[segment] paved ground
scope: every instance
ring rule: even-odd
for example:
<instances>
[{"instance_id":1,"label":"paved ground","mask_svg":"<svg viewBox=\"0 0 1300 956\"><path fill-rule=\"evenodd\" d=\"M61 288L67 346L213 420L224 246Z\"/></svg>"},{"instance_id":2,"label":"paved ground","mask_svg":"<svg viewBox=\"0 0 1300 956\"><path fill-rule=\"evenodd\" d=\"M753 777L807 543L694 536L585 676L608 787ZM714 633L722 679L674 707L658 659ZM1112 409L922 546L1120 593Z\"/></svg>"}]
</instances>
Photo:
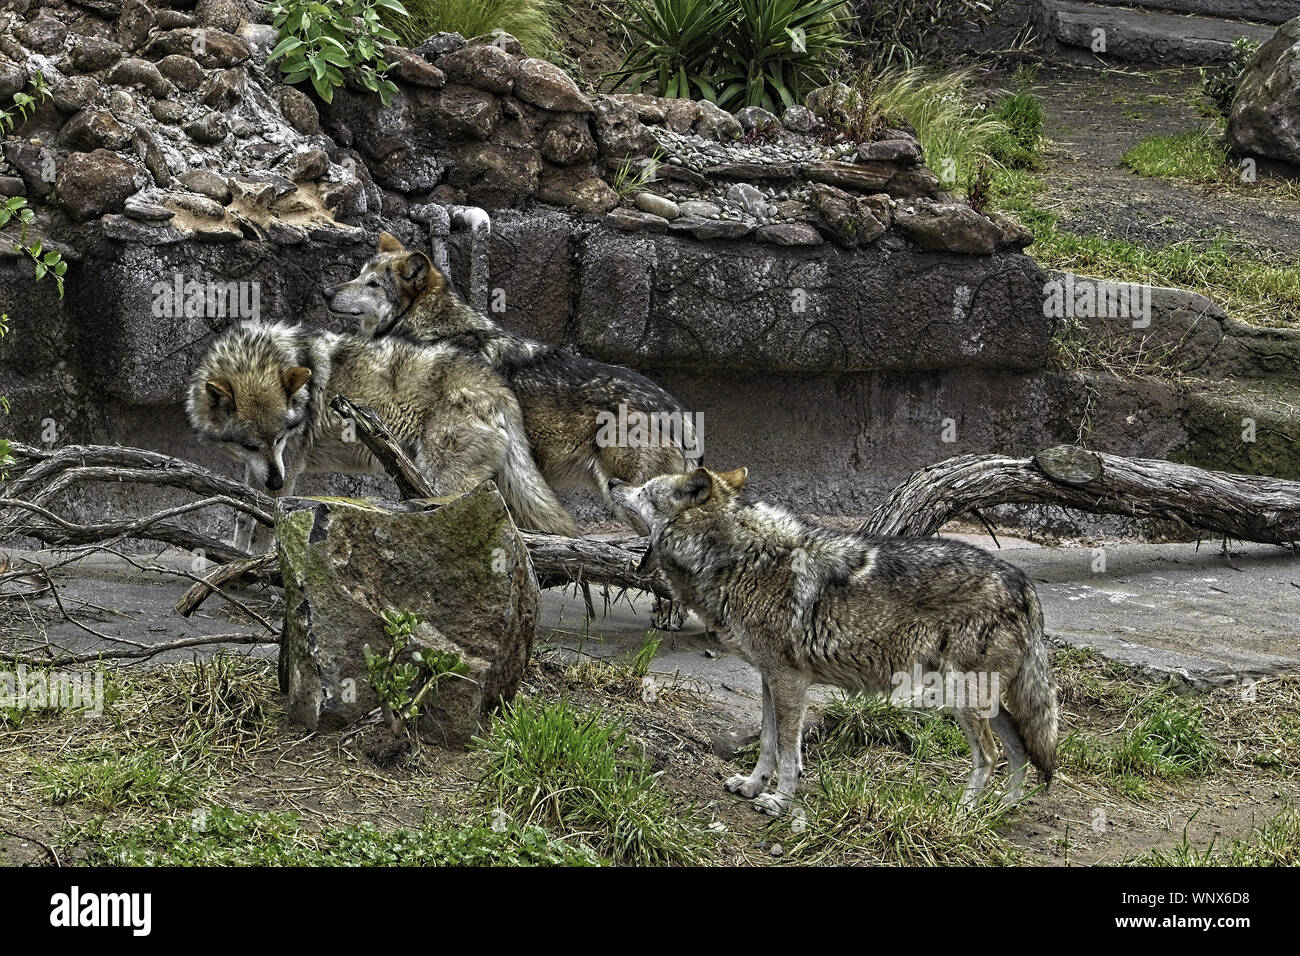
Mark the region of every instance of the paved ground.
<instances>
[{"instance_id":1,"label":"paved ground","mask_svg":"<svg viewBox=\"0 0 1300 956\"><path fill-rule=\"evenodd\" d=\"M1055 641L1091 647L1110 658L1147 669L1156 675L1177 675L1200 687L1300 667L1300 555L1272 546L1242 545L1225 556L1218 544L1119 544L1102 549L1042 547L1002 537L1002 556L1028 571L1044 602L1048 633ZM147 646L198 634L256 633L260 626L247 614L214 601L189 620L178 617L172 606L190 582L174 572L190 566L176 558L137 561L164 571L141 570L111 556L97 556L54 572L60 597L68 613L100 634ZM625 657L637 652L649 628L648 602L640 596L624 599L596 621L586 623L581 598L554 590L545 595L543 646L569 656ZM746 706L758 689L754 672L693 625L680 632L664 635L654 669L700 681L727 703ZM76 651L131 647L106 641L65 621L48 592L37 597L0 600L0 634L30 651L43 635L53 644ZM277 592L256 589L239 593L251 608L275 624L280 614ZM11 558L52 562L51 554L11 554ZM182 660L194 651L172 651L154 660ZM273 646L240 647L239 652L272 654ZM989 539L961 536L988 546Z\"/></svg>"}]
</instances>

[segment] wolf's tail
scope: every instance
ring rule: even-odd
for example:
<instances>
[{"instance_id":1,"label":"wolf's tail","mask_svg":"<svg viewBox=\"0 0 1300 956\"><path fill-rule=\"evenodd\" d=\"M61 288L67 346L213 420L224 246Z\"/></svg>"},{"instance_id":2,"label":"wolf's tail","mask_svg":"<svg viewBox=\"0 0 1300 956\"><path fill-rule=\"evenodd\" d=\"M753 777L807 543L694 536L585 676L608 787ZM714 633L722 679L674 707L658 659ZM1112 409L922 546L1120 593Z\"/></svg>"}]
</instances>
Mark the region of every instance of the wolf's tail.
<instances>
[{"instance_id":1,"label":"wolf's tail","mask_svg":"<svg viewBox=\"0 0 1300 956\"><path fill-rule=\"evenodd\" d=\"M579 534L576 523L560 503L536 466L525 431L521 414L517 407L502 412L507 437L507 446L504 466L498 476L499 488L516 524L522 528L575 537Z\"/></svg>"},{"instance_id":2,"label":"wolf's tail","mask_svg":"<svg viewBox=\"0 0 1300 956\"><path fill-rule=\"evenodd\" d=\"M1041 605L1031 585L1026 584L1025 594L1028 607L1028 623L1027 648L1019 670L1007 690L1011 711L1031 761L1039 772L1046 787L1051 782L1056 760L1058 729L1058 703L1044 639L1043 615Z\"/></svg>"}]
</instances>

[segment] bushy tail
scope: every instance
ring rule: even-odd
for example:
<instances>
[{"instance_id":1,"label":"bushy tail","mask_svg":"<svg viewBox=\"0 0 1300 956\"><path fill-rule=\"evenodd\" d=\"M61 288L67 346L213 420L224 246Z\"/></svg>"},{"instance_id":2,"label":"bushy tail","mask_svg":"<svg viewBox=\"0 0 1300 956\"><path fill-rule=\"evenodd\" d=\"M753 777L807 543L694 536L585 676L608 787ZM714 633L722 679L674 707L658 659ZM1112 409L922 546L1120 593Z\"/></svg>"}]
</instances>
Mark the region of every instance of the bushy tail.
<instances>
[{"instance_id":1,"label":"bushy tail","mask_svg":"<svg viewBox=\"0 0 1300 956\"><path fill-rule=\"evenodd\" d=\"M1040 773L1045 786L1050 785L1056 760L1058 729L1058 703L1044 639L1042 608L1031 586L1027 586L1029 630L1026 652L1019 671L1007 690L1011 711L1031 761Z\"/></svg>"},{"instance_id":2,"label":"bushy tail","mask_svg":"<svg viewBox=\"0 0 1300 956\"><path fill-rule=\"evenodd\" d=\"M536 466L519 411L516 407L502 414L508 440L504 466L497 478L499 488L516 524L520 528L576 537L579 533L576 523L560 503Z\"/></svg>"}]
</instances>

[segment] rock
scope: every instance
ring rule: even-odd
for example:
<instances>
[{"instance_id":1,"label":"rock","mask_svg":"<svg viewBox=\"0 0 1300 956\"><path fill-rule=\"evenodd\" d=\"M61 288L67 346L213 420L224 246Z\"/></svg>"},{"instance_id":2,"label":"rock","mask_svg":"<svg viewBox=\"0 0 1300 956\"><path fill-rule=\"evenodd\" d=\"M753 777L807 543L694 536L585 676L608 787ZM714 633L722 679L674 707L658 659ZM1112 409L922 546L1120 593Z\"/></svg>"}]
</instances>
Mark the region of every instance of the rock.
<instances>
[{"instance_id":1,"label":"rock","mask_svg":"<svg viewBox=\"0 0 1300 956\"><path fill-rule=\"evenodd\" d=\"M891 220L889 198L881 194L865 197L849 193L831 186L819 184L812 188L810 206L816 217L816 226L836 243L847 248L854 248L874 242L888 229Z\"/></svg>"},{"instance_id":2,"label":"rock","mask_svg":"<svg viewBox=\"0 0 1300 956\"><path fill-rule=\"evenodd\" d=\"M26 187L21 177L0 175L0 196L7 197L25 196L26 192Z\"/></svg>"},{"instance_id":3,"label":"rock","mask_svg":"<svg viewBox=\"0 0 1300 956\"><path fill-rule=\"evenodd\" d=\"M150 61L138 58L126 58L117 63L107 76L107 82L112 85L143 88L147 90L156 97L164 98L174 94L175 88L161 73L158 67Z\"/></svg>"},{"instance_id":4,"label":"rock","mask_svg":"<svg viewBox=\"0 0 1300 956\"><path fill-rule=\"evenodd\" d=\"M209 112L200 118L184 124L182 128L186 135L197 143L204 145L213 145L222 141L229 133L229 127L226 121L219 113Z\"/></svg>"},{"instance_id":5,"label":"rock","mask_svg":"<svg viewBox=\"0 0 1300 956\"><path fill-rule=\"evenodd\" d=\"M125 50L135 52L142 48L156 25L154 9L144 0L125 0L121 12L114 22L114 38Z\"/></svg>"},{"instance_id":6,"label":"rock","mask_svg":"<svg viewBox=\"0 0 1300 956\"><path fill-rule=\"evenodd\" d=\"M669 220L654 214L637 210L628 210L619 208L609 213L603 221L606 225L624 232L640 232L659 233L667 231L669 224Z\"/></svg>"},{"instance_id":7,"label":"rock","mask_svg":"<svg viewBox=\"0 0 1300 956\"><path fill-rule=\"evenodd\" d=\"M181 54L171 54L161 59L157 64L158 71L178 88L187 91L193 91L198 89L205 75L203 69L192 57Z\"/></svg>"},{"instance_id":8,"label":"rock","mask_svg":"<svg viewBox=\"0 0 1300 956\"><path fill-rule=\"evenodd\" d=\"M698 135L721 142L729 142L741 137L743 130L738 120L725 110L710 101L704 100L698 102L698 116L691 125L690 131Z\"/></svg>"},{"instance_id":9,"label":"rock","mask_svg":"<svg viewBox=\"0 0 1300 956\"><path fill-rule=\"evenodd\" d=\"M958 203L939 203L918 199L911 208L914 212L899 210L894 219L894 226L924 249L967 254L993 254L1003 233L994 222L966 205Z\"/></svg>"},{"instance_id":10,"label":"rock","mask_svg":"<svg viewBox=\"0 0 1300 956\"><path fill-rule=\"evenodd\" d=\"M22 44L33 52L51 54L60 52L68 32L66 25L49 11L42 10L37 16L16 30L15 35Z\"/></svg>"},{"instance_id":11,"label":"rock","mask_svg":"<svg viewBox=\"0 0 1300 956\"><path fill-rule=\"evenodd\" d=\"M291 178L296 181L313 181L321 179L329 169L329 158L325 152L317 149L295 154L290 161Z\"/></svg>"},{"instance_id":12,"label":"rock","mask_svg":"<svg viewBox=\"0 0 1300 956\"><path fill-rule=\"evenodd\" d=\"M173 183L172 171L157 136L144 125L138 125L134 130L132 140L136 155L141 157L146 168L158 186L167 187Z\"/></svg>"},{"instance_id":13,"label":"rock","mask_svg":"<svg viewBox=\"0 0 1300 956\"><path fill-rule=\"evenodd\" d=\"M231 200L231 192L226 177L207 169L191 169L177 176L179 182L187 189L217 202L222 205L228 204Z\"/></svg>"},{"instance_id":14,"label":"rock","mask_svg":"<svg viewBox=\"0 0 1300 956\"><path fill-rule=\"evenodd\" d=\"M488 44L515 55L523 54L522 44L517 38L501 29L496 29L491 33L470 39L469 44Z\"/></svg>"},{"instance_id":15,"label":"rock","mask_svg":"<svg viewBox=\"0 0 1300 956\"><path fill-rule=\"evenodd\" d=\"M57 164L54 150L24 141L10 140L3 142L4 155L7 161L19 175L25 185L27 194L35 198L44 198L50 193L55 183L57 174Z\"/></svg>"},{"instance_id":16,"label":"rock","mask_svg":"<svg viewBox=\"0 0 1300 956\"><path fill-rule=\"evenodd\" d=\"M805 223L776 223L762 226L755 231L755 238L760 241L789 246L807 246L820 245L823 240L819 232L812 226Z\"/></svg>"},{"instance_id":17,"label":"rock","mask_svg":"<svg viewBox=\"0 0 1300 956\"><path fill-rule=\"evenodd\" d=\"M56 185L59 202L69 215L78 220L87 220L109 212L120 212L128 197L137 191L136 177L140 172L139 168L116 154L104 149L97 149L91 152L73 152L64 160L58 172Z\"/></svg>"},{"instance_id":18,"label":"rock","mask_svg":"<svg viewBox=\"0 0 1300 956\"><path fill-rule=\"evenodd\" d=\"M167 196L167 201L181 210L206 220L221 221L225 219L225 211L221 203L206 196L183 193L175 193Z\"/></svg>"},{"instance_id":19,"label":"rock","mask_svg":"<svg viewBox=\"0 0 1300 956\"><path fill-rule=\"evenodd\" d=\"M87 76L66 77L52 87L52 97L54 105L59 112L67 114L77 112L91 104L99 93L99 84L93 79Z\"/></svg>"},{"instance_id":20,"label":"rock","mask_svg":"<svg viewBox=\"0 0 1300 956\"><path fill-rule=\"evenodd\" d=\"M278 91L280 109L287 122L298 132L310 136L320 132L319 115L316 106L307 95L295 88L288 86L281 86Z\"/></svg>"},{"instance_id":21,"label":"rock","mask_svg":"<svg viewBox=\"0 0 1300 956\"><path fill-rule=\"evenodd\" d=\"M240 67L216 72L210 75L199 100L206 106L217 111L226 111L230 109L243 98L245 85L247 80L245 71Z\"/></svg>"},{"instance_id":22,"label":"rock","mask_svg":"<svg viewBox=\"0 0 1300 956\"><path fill-rule=\"evenodd\" d=\"M838 82L812 91L805 96L804 106L815 116L829 121L838 118L843 118L860 102L860 97L845 83Z\"/></svg>"},{"instance_id":23,"label":"rock","mask_svg":"<svg viewBox=\"0 0 1300 956\"><path fill-rule=\"evenodd\" d=\"M382 655L392 648L381 614L388 609L418 614L425 622L412 633L411 649L452 654L466 666L465 679L444 678L426 698L416 727L424 737L460 747L485 726L492 712L515 696L530 656L541 600L526 548L494 486L487 484L432 511L391 512L361 501L282 498L277 516L277 540L285 590L285 624L280 663L281 687L287 693L289 718L311 730L325 733L354 723L379 704L368 673L363 647Z\"/></svg>"},{"instance_id":24,"label":"rock","mask_svg":"<svg viewBox=\"0 0 1300 956\"><path fill-rule=\"evenodd\" d=\"M741 750L759 741L760 737L759 728L730 728L719 732L710 739L710 748L719 759L729 761L736 759Z\"/></svg>"},{"instance_id":25,"label":"rock","mask_svg":"<svg viewBox=\"0 0 1300 956\"><path fill-rule=\"evenodd\" d=\"M417 86L429 88L440 88L446 84L446 75L440 69L421 57L397 47L388 47L385 52L392 67L392 73L399 80Z\"/></svg>"},{"instance_id":26,"label":"rock","mask_svg":"<svg viewBox=\"0 0 1300 956\"><path fill-rule=\"evenodd\" d=\"M193 16L180 10L168 9L161 9L156 12L154 20L156 27L161 30L193 27L198 24Z\"/></svg>"},{"instance_id":27,"label":"rock","mask_svg":"<svg viewBox=\"0 0 1300 956\"><path fill-rule=\"evenodd\" d=\"M1032 232L1017 220L1009 215L994 211L990 211L983 214L992 221L999 231L998 248L1005 248L1022 249L1032 244L1034 240Z\"/></svg>"},{"instance_id":28,"label":"rock","mask_svg":"<svg viewBox=\"0 0 1300 956\"><path fill-rule=\"evenodd\" d=\"M233 34L242 23L248 19L247 10L239 0L198 0L194 10L194 18L200 25L217 29Z\"/></svg>"},{"instance_id":29,"label":"rock","mask_svg":"<svg viewBox=\"0 0 1300 956\"><path fill-rule=\"evenodd\" d=\"M695 200L687 200L679 204L681 215L702 219L707 219L719 217L721 213L721 207L711 202Z\"/></svg>"},{"instance_id":30,"label":"rock","mask_svg":"<svg viewBox=\"0 0 1300 956\"><path fill-rule=\"evenodd\" d=\"M175 218L175 212L157 203L146 200L137 195L127 199L123 211L129 218L147 222L165 222Z\"/></svg>"},{"instance_id":31,"label":"rock","mask_svg":"<svg viewBox=\"0 0 1300 956\"><path fill-rule=\"evenodd\" d=\"M444 88L433 103L429 115L429 120L450 139L466 139L485 140L495 131L501 120L501 103L495 96L481 89L463 85L451 85Z\"/></svg>"},{"instance_id":32,"label":"rock","mask_svg":"<svg viewBox=\"0 0 1300 956\"><path fill-rule=\"evenodd\" d=\"M248 60L251 55L251 49L247 43L238 37L222 31L208 28L192 28L164 31L153 35L144 47L144 56L156 60L171 54L193 55L203 66L211 68L228 68Z\"/></svg>"},{"instance_id":33,"label":"rock","mask_svg":"<svg viewBox=\"0 0 1300 956\"><path fill-rule=\"evenodd\" d=\"M770 179L775 180L786 180L795 178L799 172L799 166L793 163L728 162L711 166L704 170L709 179L736 179L745 181Z\"/></svg>"},{"instance_id":34,"label":"rock","mask_svg":"<svg viewBox=\"0 0 1300 956\"><path fill-rule=\"evenodd\" d=\"M604 215L618 206L620 199L619 194L600 178L585 172L579 167L560 168L551 166L542 178L537 193L537 200L555 205L569 207L582 214L592 216Z\"/></svg>"},{"instance_id":35,"label":"rock","mask_svg":"<svg viewBox=\"0 0 1300 956\"><path fill-rule=\"evenodd\" d=\"M1229 141L1235 151L1246 156L1256 156L1284 162L1292 166L1300 166L1300 79L1300 16L1280 26L1274 35L1259 47L1242 74L1230 112L1227 131Z\"/></svg>"},{"instance_id":36,"label":"rock","mask_svg":"<svg viewBox=\"0 0 1300 956\"><path fill-rule=\"evenodd\" d=\"M92 35L79 37L69 52L68 60L73 70L79 73L89 73L104 69L118 62L123 56L122 46L109 39Z\"/></svg>"},{"instance_id":37,"label":"rock","mask_svg":"<svg viewBox=\"0 0 1300 956\"><path fill-rule=\"evenodd\" d=\"M466 46L466 39L460 33L439 33L430 37L413 49L413 52L430 62L435 61L445 55L460 50Z\"/></svg>"},{"instance_id":38,"label":"rock","mask_svg":"<svg viewBox=\"0 0 1300 956\"><path fill-rule=\"evenodd\" d=\"M812 181L868 193L881 191L898 173L897 167L890 163L845 163L831 161L804 163L802 169L804 176Z\"/></svg>"},{"instance_id":39,"label":"rock","mask_svg":"<svg viewBox=\"0 0 1300 956\"><path fill-rule=\"evenodd\" d=\"M595 137L601 153L608 158L619 159L650 155L658 148L657 141L641 120L636 105L625 96L615 95L596 96L593 102L595 125Z\"/></svg>"},{"instance_id":40,"label":"rock","mask_svg":"<svg viewBox=\"0 0 1300 956\"><path fill-rule=\"evenodd\" d=\"M922 148L914 138L902 139L879 140L861 144L857 153L859 161L864 163L883 162L900 165L913 166L923 162Z\"/></svg>"},{"instance_id":41,"label":"rock","mask_svg":"<svg viewBox=\"0 0 1300 956\"><path fill-rule=\"evenodd\" d=\"M735 115L743 130L750 131L762 127L766 127L777 122L777 117L768 110L755 106L749 106L738 111Z\"/></svg>"},{"instance_id":42,"label":"rock","mask_svg":"<svg viewBox=\"0 0 1300 956\"><path fill-rule=\"evenodd\" d=\"M786 129L799 134L809 134L817 125L817 117L811 110L804 106L796 105L787 108L782 114L781 123Z\"/></svg>"},{"instance_id":43,"label":"rock","mask_svg":"<svg viewBox=\"0 0 1300 956\"><path fill-rule=\"evenodd\" d=\"M591 101L581 93L576 84L562 69L544 60L526 58L518 62L518 73L514 80L514 95L524 102L555 112L590 112L594 109Z\"/></svg>"},{"instance_id":44,"label":"rock","mask_svg":"<svg viewBox=\"0 0 1300 956\"><path fill-rule=\"evenodd\" d=\"M926 167L916 167L899 172L890 179L884 190L893 197L903 199L925 198L946 201L949 196L938 177Z\"/></svg>"},{"instance_id":45,"label":"rock","mask_svg":"<svg viewBox=\"0 0 1300 956\"><path fill-rule=\"evenodd\" d=\"M689 230L694 237L701 240L724 239L738 239L749 235L754 230L753 226L738 221L726 220L711 220L692 225Z\"/></svg>"},{"instance_id":46,"label":"rock","mask_svg":"<svg viewBox=\"0 0 1300 956\"><path fill-rule=\"evenodd\" d=\"M765 213L767 205L764 194L761 190L747 182L739 182L729 187L725 195L727 200L731 203L739 206L747 213L751 215L761 215Z\"/></svg>"},{"instance_id":47,"label":"rock","mask_svg":"<svg viewBox=\"0 0 1300 956\"><path fill-rule=\"evenodd\" d=\"M592 161L598 156L598 149L585 115L573 113L561 113L553 118L543 130L540 147L543 158L552 163L565 166Z\"/></svg>"},{"instance_id":48,"label":"rock","mask_svg":"<svg viewBox=\"0 0 1300 956\"><path fill-rule=\"evenodd\" d=\"M29 81L29 76L26 68L16 63L10 62L4 59L0 59L0 98L7 103L14 94L23 90Z\"/></svg>"},{"instance_id":49,"label":"rock","mask_svg":"<svg viewBox=\"0 0 1300 956\"><path fill-rule=\"evenodd\" d=\"M442 56L436 61L436 65L451 82L459 83L495 94L509 94L520 71L519 61L504 51L491 46L467 46L456 51Z\"/></svg>"},{"instance_id":50,"label":"rock","mask_svg":"<svg viewBox=\"0 0 1300 956\"><path fill-rule=\"evenodd\" d=\"M279 32L273 27L266 24L259 24L245 23L238 27L234 32L236 36L247 44L252 52L252 58L259 62L264 62L279 40Z\"/></svg>"},{"instance_id":51,"label":"rock","mask_svg":"<svg viewBox=\"0 0 1300 956\"><path fill-rule=\"evenodd\" d=\"M124 149L131 142L131 135L107 111L99 109L85 109L73 116L59 132L58 140L61 144L74 151L89 152L101 148L112 150Z\"/></svg>"},{"instance_id":52,"label":"rock","mask_svg":"<svg viewBox=\"0 0 1300 956\"><path fill-rule=\"evenodd\" d=\"M634 198L634 203L638 209L670 221L679 217L681 213L677 204L671 200L650 192L638 192Z\"/></svg>"},{"instance_id":53,"label":"rock","mask_svg":"<svg viewBox=\"0 0 1300 956\"><path fill-rule=\"evenodd\" d=\"M70 0L75 4L109 19L118 17L122 10L122 3L118 0ZM19 0L20 5L26 0Z\"/></svg>"},{"instance_id":54,"label":"rock","mask_svg":"<svg viewBox=\"0 0 1300 956\"><path fill-rule=\"evenodd\" d=\"M179 124L188 111L184 104L171 99L155 99L150 103L149 108L151 115L160 122L172 126Z\"/></svg>"}]
</instances>

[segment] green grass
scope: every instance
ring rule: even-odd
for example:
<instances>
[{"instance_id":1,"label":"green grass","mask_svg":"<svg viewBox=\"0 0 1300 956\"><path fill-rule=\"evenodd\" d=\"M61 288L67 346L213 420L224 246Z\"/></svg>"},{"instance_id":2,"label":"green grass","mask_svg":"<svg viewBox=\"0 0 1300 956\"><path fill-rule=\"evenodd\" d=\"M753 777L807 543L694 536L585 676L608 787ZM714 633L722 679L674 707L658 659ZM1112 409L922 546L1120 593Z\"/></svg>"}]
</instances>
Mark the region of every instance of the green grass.
<instances>
[{"instance_id":1,"label":"green grass","mask_svg":"<svg viewBox=\"0 0 1300 956\"><path fill-rule=\"evenodd\" d=\"M557 831L582 833L598 852L621 864L646 865L698 862L704 833L695 820L681 818L642 756L632 751L626 730L617 722L604 722L598 714L577 712L568 701L551 702L519 701L494 718L490 734L474 742L488 755L489 764L481 785L495 796L497 805L523 824L541 824Z\"/></svg>"},{"instance_id":2,"label":"green grass","mask_svg":"<svg viewBox=\"0 0 1300 956\"><path fill-rule=\"evenodd\" d=\"M806 829L791 837L788 852L791 860L801 864L863 862L875 864L942 866L1001 865L1017 863L1020 853L997 832L1008 810L991 789L971 807L959 806L960 787L923 776L915 766L911 775L899 780L898 768L879 764L847 773L831 771L829 766L819 765L817 782L800 790L806 813Z\"/></svg>"},{"instance_id":3,"label":"green grass","mask_svg":"<svg viewBox=\"0 0 1300 956\"><path fill-rule=\"evenodd\" d=\"M1059 754L1061 765L1097 775L1126 795L1139 799L1148 799L1152 794L1149 782L1174 780L1207 775L1213 766L1219 750L1203 729L1200 703L1162 690L1145 698L1131 710L1117 736L1099 736L1078 732L1071 733L1061 742Z\"/></svg>"},{"instance_id":4,"label":"green grass","mask_svg":"<svg viewBox=\"0 0 1300 956\"><path fill-rule=\"evenodd\" d=\"M544 57L558 46L557 17L561 9L555 0L403 0L409 17L385 15L386 22L410 46L415 46L437 32L458 32L467 39L488 35L496 28L515 36L529 55Z\"/></svg>"},{"instance_id":5,"label":"green grass","mask_svg":"<svg viewBox=\"0 0 1300 956\"><path fill-rule=\"evenodd\" d=\"M1155 178L1169 178L1201 183L1220 182L1234 177L1234 171L1228 164L1228 151L1216 129L1198 129L1171 135L1150 137L1123 155L1122 164L1140 175Z\"/></svg>"},{"instance_id":6,"label":"green grass","mask_svg":"<svg viewBox=\"0 0 1300 956\"><path fill-rule=\"evenodd\" d=\"M1019 89L1003 98L993 106L992 115L1006 125L1006 132L993 136L988 144L988 151L992 159L1003 167L1028 169L1037 168L1043 141L1044 113L1041 103L1032 93L1025 89Z\"/></svg>"},{"instance_id":7,"label":"green grass","mask_svg":"<svg viewBox=\"0 0 1300 956\"><path fill-rule=\"evenodd\" d=\"M554 839L539 827L467 827L427 825L418 829L381 829L371 824L328 827L318 833L306 832L295 813L241 813L221 806L184 819L118 831L105 830L102 819L74 833L69 840L87 849L87 864L98 866L587 866L599 864L594 854L584 846Z\"/></svg>"},{"instance_id":8,"label":"green grass","mask_svg":"<svg viewBox=\"0 0 1300 956\"><path fill-rule=\"evenodd\" d=\"M83 756L74 761L33 764L33 770L47 798L55 805L81 805L104 811L113 811L134 808L169 811L189 808L196 804L201 788L198 779L185 768L176 766L162 759L156 751L148 750L123 755Z\"/></svg>"},{"instance_id":9,"label":"green grass","mask_svg":"<svg viewBox=\"0 0 1300 956\"><path fill-rule=\"evenodd\" d=\"M1225 867L1300 866L1300 814L1289 804L1278 814L1244 839L1234 839L1225 846L1216 848L1214 839L1203 849L1192 846L1184 829L1181 841L1170 850L1152 850L1126 860L1123 865L1161 867Z\"/></svg>"},{"instance_id":10,"label":"green grass","mask_svg":"<svg viewBox=\"0 0 1300 956\"><path fill-rule=\"evenodd\" d=\"M927 712L896 706L883 696L849 695L837 692L822 709L822 720L816 731L808 735L808 746L822 758L850 758L863 754L875 747L888 747L923 759L950 757L970 753L964 737L953 719L945 711Z\"/></svg>"},{"instance_id":11,"label":"green grass","mask_svg":"<svg viewBox=\"0 0 1300 956\"><path fill-rule=\"evenodd\" d=\"M1015 215L1034 234L1034 242L1027 251L1046 268L1069 271L1079 275L1189 289L1207 296L1235 317L1261 325L1284 326L1300 324L1300 266L1290 264L1275 265L1260 256L1239 250L1228 236L1220 235L1204 239L1179 241L1160 246L1069 232L1057 227L1059 216L1042 205L1045 186L1040 179L1023 170L1000 170L994 175L993 192L996 206Z\"/></svg>"}]
</instances>

